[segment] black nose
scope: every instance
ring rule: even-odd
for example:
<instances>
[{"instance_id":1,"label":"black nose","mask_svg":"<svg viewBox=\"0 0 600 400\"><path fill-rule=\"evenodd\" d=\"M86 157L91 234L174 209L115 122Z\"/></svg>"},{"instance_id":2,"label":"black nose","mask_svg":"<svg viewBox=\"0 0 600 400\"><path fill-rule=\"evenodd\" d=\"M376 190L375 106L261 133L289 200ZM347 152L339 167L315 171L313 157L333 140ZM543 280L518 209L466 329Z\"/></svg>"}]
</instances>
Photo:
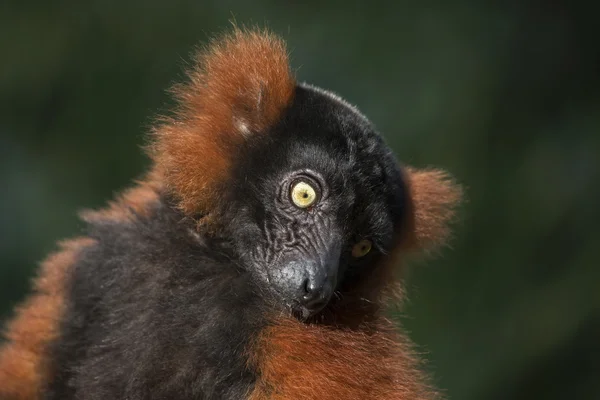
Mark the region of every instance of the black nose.
<instances>
[{"instance_id":1,"label":"black nose","mask_svg":"<svg viewBox=\"0 0 600 400\"><path fill-rule=\"evenodd\" d=\"M299 291L299 295L298 302L305 307L309 309L321 309L330 299L333 292L333 282L325 276L321 277L306 278L303 282Z\"/></svg>"},{"instance_id":2,"label":"black nose","mask_svg":"<svg viewBox=\"0 0 600 400\"><path fill-rule=\"evenodd\" d=\"M286 303L304 308L312 313L316 312L323 308L329 301L333 293L335 285L337 273L337 262L333 263L324 263L316 261L297 261L295 260L284 264L281 268L273 272L271 283L275 286L275 290L286 299Z\"/></svg>"}]
</instances>

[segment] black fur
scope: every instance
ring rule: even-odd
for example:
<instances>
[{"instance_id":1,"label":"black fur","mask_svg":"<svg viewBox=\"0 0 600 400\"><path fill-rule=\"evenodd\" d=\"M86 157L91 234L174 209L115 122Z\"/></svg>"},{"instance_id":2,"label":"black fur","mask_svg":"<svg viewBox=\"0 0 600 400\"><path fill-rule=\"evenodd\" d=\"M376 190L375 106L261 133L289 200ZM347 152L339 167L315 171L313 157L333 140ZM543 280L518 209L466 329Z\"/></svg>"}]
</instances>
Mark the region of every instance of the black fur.
<instances>
[{"instance_id":1,"label":"black fur","mask_svg":"<svg viewBox=\"0 0 600 400\"><path fill-rule=\"evenodd\" d=\"M209 399L241 399L254 381L253 373L246 368L245 349L264 323L264 309L246 273L218 249L223 246L195 236L193 221L186 220L170 206L159 202L152 218L139 217L135 223L105 223L92 226L88 235L98 240L99 244L84 251L73 276L71 296L60 341L56 345L56 366L60 372L52 384L49 398L56 399Z\"/></svg>"},{"instance_id":2,"label":"black fur","mask_svg":"<svg viewBox=\"0 0 600 400\"><path fill-rule=\"evenodd\" d=\"M370 272L361 266L376 265L377 257L391 250L395 233L399 230L404 216L406 191L398 165L393 155L369 121L355 109L339 98L311 86L301 85L296 90L294 103L278 124L268 134L255 136L241 155L232 182L227 182L224 218L227 237L232 238L245 265L252 266L251 270L260 274L265 287L272 288L279 274L287 272L286 266L289 261L319 259L330 254L336 244L339 263L336 288L351 274L360 279ZM311 210L298 210L289 200L289 183L298 175L308 175L320 184L325 197ZM367 257L357 260L350 258L350 247L364 237L373 241L374 248ZM289 306L293 306L284 292L282 300Z\"/></svg>"},{"instance_id":3,"label":"black fur","mask_svg":"<svg viewBox=\"0 0 600 400\"><path fill-rule=\"evenodd\" d=\"M352 107L317 89L302 85L297 87L294 102L271 132L250 137L246 148L242 149L231 182L225 182L221 207L218 211L220 228L215 236L196 232L196 221L184 217L167 194L163 194L147 217L139 216L133 221L94 222L87 233L98 242L83 252L73 272L67 310L63 319L60 337L54 345L53 369L55 374L49 383L46 399L243 399L252 388L257 372L247 365L249 347L272 313L288 312L295 307L271 282L290 261L322 256L324 251L337 251L336 290L344 292L350 280L364 279L381 254L390 250L393 237L402 221L405 191L399 169L391 153L369 122ZM322 200L312 210L299 210L289 204L288 181L297 173L313 175L321 186ZM359 261L350 259L350 247L362 237L374 241L374 252Z\"/></svg>"}]
</instances>

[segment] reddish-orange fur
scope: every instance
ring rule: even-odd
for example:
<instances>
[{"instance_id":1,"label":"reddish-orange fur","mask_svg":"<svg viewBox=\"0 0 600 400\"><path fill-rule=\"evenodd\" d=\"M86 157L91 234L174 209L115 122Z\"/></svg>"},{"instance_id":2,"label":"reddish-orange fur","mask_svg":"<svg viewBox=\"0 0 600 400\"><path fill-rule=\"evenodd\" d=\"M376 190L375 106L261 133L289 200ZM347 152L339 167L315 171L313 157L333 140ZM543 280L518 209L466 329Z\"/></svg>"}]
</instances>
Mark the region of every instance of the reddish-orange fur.
<instances>
[{"instance_id":1,"label":"reddish-orange fur","mask_svg":"<svg viewBox=\"0 0 600 400\"><path fill-rule=\"evenodd\" d=\"M115 201L109 202L108 207L98 210L85 210L79 214L86 221L91 222L101 220L130 220L140 216L148 216L150 207L154 203L159 202L159 193L162 186L155 176L150 176L148 179L129 189L120 194Z\"/></svg>"},{"instance_id":2,"label":"reddish-orange fur","mask_svg":"<svg viewBox=\"0 0 600 400\"><path fill-rule=\"evenodd\" d=\"M391 323L381 318L371 326L364 326L356 330L338 329L321 325L307 325L292 319L280 319L271 327L264 331L257 343L258 349L252 361L258 365L261 374L250 400L358 400L369 399L392 400L429 400L438 398L437 393L428 386L425 378L420 372L418 359L412 351L408 341L393 331Z\"/></svg>"},{"instance_id":3,"label":"reddish-orange fur","mask_svg":"<svg viewBox=\"0 0 600 400\"><path fill-rule=\"evenodd\" d=\"M17 317L7 326L6 337L9 341L0 350L0 398L14 400L30 400L37 399L39 395L40 385L46 374L45 370L48 345L58 334L58 323L63 311L66 284L68 280L69 270L76 260L78 254L81 249L94 243L90 237L61 242L61 250L51 255L42 263L39 275L34 284L35 293L17 309Z\"/></svg>"},{"instance_id":4,"label":"reddish-orange fur","mask_svg":"<svg viewBox=\"0 0 600 400\"><path fill-rule=\"evenodd\" d=\"M450 225L456 215L456 207L461 202L463 193L460 185L456 184L449 174L444 171L436 169L419 170L409 167L405 169L408 182L410 199L410 216L409 232L403 236L402 248L415 248L421 250L429 250L434 249L446 243L451 234Z\"/></svg>"},{"instance_id":5,"label":"reddish-orange fur","mask_svg":"<svg viewBox=\"0 0 600 400\"><path fill-rule=\"evenodd\" d=\"M295 86L295 81L290 70L287 53L283 41L267 32L257 30L243 31L236 28L232 33L212 42L210 46L198 55L194 69L189 74L189 82L173 89L180 105L176 118L168 119L155 130L155 141L149 149L159 174L163 174L166 185L178 197L180 208L190 215L210 213L218 199L218 185L226 181L230 166L236 156L238 147L252 134L263 133L276 122L280 114L291 101Z\"/></svg>"}]
</instances>

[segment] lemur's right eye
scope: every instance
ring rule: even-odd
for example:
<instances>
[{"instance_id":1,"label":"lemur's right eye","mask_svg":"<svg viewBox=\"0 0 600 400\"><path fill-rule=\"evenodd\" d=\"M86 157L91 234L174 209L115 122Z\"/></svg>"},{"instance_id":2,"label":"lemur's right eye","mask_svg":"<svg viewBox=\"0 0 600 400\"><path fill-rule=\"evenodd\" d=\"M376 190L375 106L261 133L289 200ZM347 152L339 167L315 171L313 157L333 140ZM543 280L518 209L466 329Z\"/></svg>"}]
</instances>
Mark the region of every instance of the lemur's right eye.
<instances>
[{"instance_id":1,"label":"lemur's right eye","mask_svg":"<svg viewBox=\"0 0 600 400\"><path fill-rule=\"evenodd\" d=\"M292 187L290 195L292 201L297 207L302 208L307 208L315 204L317 200L317 192L315 188L308 183L304 181L297 181Z\"/></svg>"}]
</instances>

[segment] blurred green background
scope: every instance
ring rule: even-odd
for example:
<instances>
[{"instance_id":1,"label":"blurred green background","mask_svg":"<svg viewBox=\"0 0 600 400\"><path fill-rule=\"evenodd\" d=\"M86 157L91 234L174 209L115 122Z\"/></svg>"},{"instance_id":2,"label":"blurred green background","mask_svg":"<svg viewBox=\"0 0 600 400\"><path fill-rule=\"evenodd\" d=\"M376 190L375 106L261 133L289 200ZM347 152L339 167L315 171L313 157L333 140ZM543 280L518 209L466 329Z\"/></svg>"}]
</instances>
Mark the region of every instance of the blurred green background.
<instances>
[{"instance_id":1,"label":"blurred green background","mask_svg":"<svg viewBox=\"0 0 600 400\"><path fill-rule=\"evenodd\" d=\"M0 264L0 320L9 317L12 307L24 298L36 265L53 247L57 239L77 235L81 228L75 212L84 207L98 207L142 172L148 162L139 149L153 117L171 103L164 90L182 77L181 71L193 47L226 27L233 16L241 23L266 23L288 41L298 78L338 92L363 110L376 124L404 162L418 166L435 165L446 167L466 186L469 200L452 246L440 259L410 270L407 282L410 297L403 322L428 358L437 384L453 399L600 399L600 30L597 7L565 1L442 1L381 3L350 1L109 1L25 1L0 3Z\"/></svg>"}]
</instances>

